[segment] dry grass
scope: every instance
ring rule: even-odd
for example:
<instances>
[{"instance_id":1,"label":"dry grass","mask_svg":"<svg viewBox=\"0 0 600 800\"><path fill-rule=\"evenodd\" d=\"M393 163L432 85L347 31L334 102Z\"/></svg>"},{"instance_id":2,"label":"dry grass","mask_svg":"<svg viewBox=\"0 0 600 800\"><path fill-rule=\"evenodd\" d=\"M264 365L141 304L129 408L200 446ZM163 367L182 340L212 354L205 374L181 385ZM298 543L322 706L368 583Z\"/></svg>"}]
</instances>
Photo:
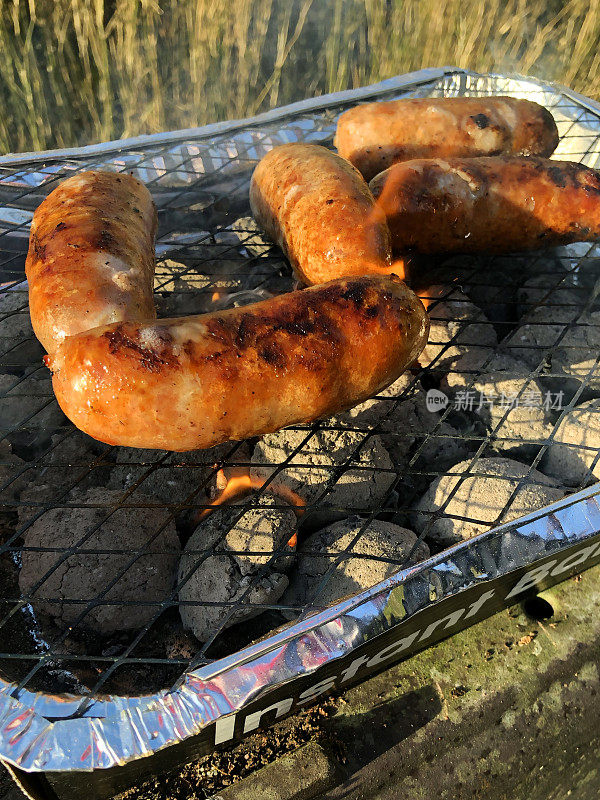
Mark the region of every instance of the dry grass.
<instances>
[{"instance_id":1,"label":"dry grass","mask_svg":"<svg viewBox=\"0 0 600 800\"><path fill-rule=\"evenodd\" d=\"M557 80L590 95L600 97L600 0L445 0L259 0L0 0L0 95L4 104L0 122L0 151L64 146L200 124L214 120L243 116L310 95L357 86L421 67L451 64L481 70L512 70Z\"/></svg>"}]
</instances>

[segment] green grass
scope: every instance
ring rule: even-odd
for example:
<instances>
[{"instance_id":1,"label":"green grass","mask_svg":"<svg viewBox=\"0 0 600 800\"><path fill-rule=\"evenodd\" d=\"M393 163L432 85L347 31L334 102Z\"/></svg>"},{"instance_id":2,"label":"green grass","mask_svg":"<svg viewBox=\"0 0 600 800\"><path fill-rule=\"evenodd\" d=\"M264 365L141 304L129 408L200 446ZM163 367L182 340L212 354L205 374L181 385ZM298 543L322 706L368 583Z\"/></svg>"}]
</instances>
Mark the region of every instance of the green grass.
<instances>
[{"instance_id":1,"label":"green grass","mask_svg":"<svg viewBox=\"0 0 600 800\"><path fill-rule=\"evenodd\" d=\"M152 0L0 0L0 152L66 146L201 124L211 121L244 116L305 97L353 87L426 66L451 64L481 70L518 71L565 83L588 95L600 97L600 0L422 0Z\"/></svg>"}]
</instances>

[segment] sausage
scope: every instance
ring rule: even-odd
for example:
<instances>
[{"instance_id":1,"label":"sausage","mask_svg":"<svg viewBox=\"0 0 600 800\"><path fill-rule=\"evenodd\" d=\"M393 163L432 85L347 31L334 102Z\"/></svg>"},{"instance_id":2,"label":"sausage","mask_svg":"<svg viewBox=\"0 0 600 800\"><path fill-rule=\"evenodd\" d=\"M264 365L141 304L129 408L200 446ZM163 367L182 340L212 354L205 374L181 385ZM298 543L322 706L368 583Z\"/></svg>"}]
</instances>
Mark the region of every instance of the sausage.
<instances>
[{"instance_id":1,"label":"sausage","mask_svg":"<svg viewBox=\"0 0 600 800\"><path fill-rule=\"evenodd\" d=\"M343 113L338 120L335 142L339 154L353 163L368 181L396 162L419 158L435 158L488 156L502 154L550 156L558 144L558 131L552 114L545 108L531 101L500 96L479 98L460 97L408 99L359 105Z\"/></svg>"},{"instance_id":2,"label":"sausage","mask_svg":"<svg viewBox=\"0 0 600 800\"><path fill-rule=\"evenodd\" d=\"M29 305L33 329L47 352L52 353L66 337L97 326L125 320L151 319L156 317L153 295L154 255L154 239L157 223L156 209L146 187L130 175L89 171L77 174L61 183L37 208L32 221L26 267L29 290Z\"/></svg>"},{"instance_id":3,"label":"sausage","mask_svg":"<svg viewBox=\"0 0 600 800\"><path fill-rule=\"evenodd\" d=\"M428 337L428 317L419 299L398 277L373 276L340 280L276 297L253 305L203 315L150 322L118 322L66 338L53 356L46 356L46 362L53 372L53 388L62 410L79 429L108 444L179 451L210 447L221 442L261 435L294 423L307 422L352 406L393 382L420 353Z\"/></svg>"},{"instance_id":4,"label":"sausage","mask_svg":"<svg viewBox=\"0 0 600 800\"><path fill-rule=\"evenodd\" d=\"M250 203L254 217L270 238L278 244L287 256L299 280L308 285L323 283L336 278L368 274L391 274L390 238L384 216L376 206L366 183L354 167L336 154L318 145L300 143L279 146L268 152L258 164L253 174L250 189Z\"/></svg>"},{"instance_id":5,"label":"sausage","mask_svg":"<svg viewBox=\"0 0 600 800\"><path fill-rule=\"evenodd\" d=\"M500 156L468 159L424 159L398 163L372 180L370 185L388 219L394 247L400 253L412 250L421 253L477 252L500 253L537 249L577 241L591 241L600 237L600 173L581 164L537 158Z\"/></svg>"}]
</instances>

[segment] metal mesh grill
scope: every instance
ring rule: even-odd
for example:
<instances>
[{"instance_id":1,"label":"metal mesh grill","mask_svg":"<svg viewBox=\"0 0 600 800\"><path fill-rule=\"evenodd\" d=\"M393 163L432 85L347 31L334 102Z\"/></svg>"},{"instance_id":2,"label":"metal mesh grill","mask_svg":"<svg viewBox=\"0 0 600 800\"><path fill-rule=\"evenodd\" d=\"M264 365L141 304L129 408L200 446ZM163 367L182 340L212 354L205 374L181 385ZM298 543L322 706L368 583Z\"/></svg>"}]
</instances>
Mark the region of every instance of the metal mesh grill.
<instances>
[{"instance_id":1,"label":"metal mesh grill","mask_svg":"<svg viewBox=\"0 0 600 800\"><path fill-rule=\"evenodd\" d=\"M182 672L234 651L286 622L320 609L328 586L348 559L407 565L425 539L433 550L444 545L429 534L439 519L451 518L489 529L495 520L447 510L466 478L487 475L483 457L515 456L525 467L502 511L506 511L523 485L537 486L536 468L541 467L563 417L584 399L600 395L596 279L599 252L596 246L575 245L541 253L503 257L455 257L416 261L414 271L423 297L429 297L431 316L444 324L433 328L429 346L435 354L426 365L416 366L396 397L382 396L376 416L360 413L293 427L292 444L281 458L260 463L268 479L229 514L228 527L251 509L287 511L289 504L269 491L283 481L305 498L310 473L318 469L319 480L311 484L300 540L324 513L329 520L356 515L360 518L348 543L327 553L308 550L306 556L330 561L311 595L303 603L257 601L255 588L291 552L285 540L268 552L255 551L262 560L233 600L194 599L190 604L219 610L202 643L181 632L179 592L203 561L225 555L248 555L248 551L224 548L225 526L216 541L188 552L193 564L166 594L144 603L143 621L133 631L101 635L89 620L111 606L130 606L132 614L139 612L140 600L115 600L110 591L138 564L171 556L163 532L174 525L183 544L188 540L202 511L211 508L216 482L224 473L256 469L255 442L233 443L210 451L182 454L109 447L86 438L63 417L54 399L41 348L30 328L23 271L30 216L43 197L70 173L95 167L132 171L151 189L159 212L155 293L160 317L199 312L253 301L294 288L292 274L280 251L266 243L249 218L248 187L253 165L274 144L296 140L331 143L338 114L351 103L214 137L129 149L111 155L67 158L0 168L0 315L1 537L0 656L3 674L21 688L75 692L87 697L108 691L134 695L175 684ZM478 389L504 354L527 363L513 407L537 379L546 391L564 392L562 407L548 409L549 426L543 431L506 432L511 406L487 427L478 413ZM597 116L565 95L548 94L533 85L529 97L550 107L562 136L555 156L597 166L600 154ZM428 512L417 542L405 554L361 555L358 545L377 519L412 527L415 504L434 479L452 473L458 479L437 510ZM110 555L119 558L99 593L81 584L67 600L43 592L73 558L101 558ZM395 426L396 414L417 392L454 385L452 376L460 376L461 409L455 397L423 427ZM92 523L72 532L67 547L44 542L26 546L29 531L46 515L63 509L98 509ZM509 80L450 75L403 94L416 96L489 93L526 95ZM126 548L97 547L95 533L107 525L128 526L133 516L147 519L144 541ZM53 562L23 595L19 589L18 570L31 553L52 554ZM40 597L70 607L68 628L52 625L35 609ZM335 491L350 474L355 484L380 482L376 495ZM375 464L372 445L384 436L388 452L403 454ZM579 486L591 482L599 453L591 446L580 446L592 455ZM318 459L338 436L345 436L345 447L334 458ZM550 359L559 349L576 368L567 375ZM464 316L465 295L487 316ZM248 623L229 625L252 606L257 615ZM106 492L85 503L81 493L99 487ZM477 360L465 364L456 360L476 350ZM439 329L450 333L435 340Z\"/></svg>"}]
</instances>

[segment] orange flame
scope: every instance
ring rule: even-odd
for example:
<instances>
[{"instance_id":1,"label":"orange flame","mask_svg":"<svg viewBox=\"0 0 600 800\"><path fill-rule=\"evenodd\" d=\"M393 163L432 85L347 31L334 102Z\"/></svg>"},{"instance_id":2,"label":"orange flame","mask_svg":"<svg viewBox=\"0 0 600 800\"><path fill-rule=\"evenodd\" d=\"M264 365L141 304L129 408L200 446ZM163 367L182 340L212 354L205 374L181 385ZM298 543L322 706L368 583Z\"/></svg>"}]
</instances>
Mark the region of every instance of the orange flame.
<instances>
[{"instance_id":1,"label":"orange flame","mask_svg":"<svg viewBox=\"0 0 600 800\"><path fill-rule=\"evenodd\" d=\"M387 214L386 209L392 207L388 202L388 198L393 195L393 187L389 188L390 181L388 178L385 183L382 191L379 196L375 198L374 206L367 216L365 222L366 228L379 226L383 224L387 224ZM407 281L409 260L403 257L399 257L392 261L391 265L385 264L373 264L368 265L368 274L396 274L402 281Z\"/></svg>"},{"instance_id":2,"label":"orange flame","mask_svg":"<svg viewBox=\"0 0 600 800\"><path fill-rule=\"evenodd\" d=\"M434 298L427 296L427 292L425 289L425 293L417 293L418 298L419 297L423 304L426 310L427 310L433 301Z\"/></svg>"},{"instance_id":3,"label":"orange flame","mask_svg":"<svg viewBox=\"0 0 600 800\"><path fill-rule=\"evenodd\" d=\"M203 510L197 515L195 521L199 523L208 516L219 506L245 496L253 490L260 490L269 479L262 479L250 475L247 468L232 468L229 478L222 468L218 470L216 478L217 486L223 487L218 495L211 503L211 507ZM298 518L304 513L305 505L303 498L291 489L281 484L270 484L269 491L291 505ZM297 533L294 533L287 543L290 548L295 548L297 541Z\"/></svg>"},{"instance_id":4,"label":"orange flame","mask_svg":"<svg viewBox=\"0 0 600 800\"><path fill-rule=\"evenodd\" d=\"M220 290L216 290L212 293L211 298L211 302L216 302L222 298L224 294L225 293Z\"/></svg>"},{"instance_id":5,"label":"orange flame","mask_svg":"<svg viewBox=\"0 0 600 800\"><path fill-rule=\"evenodd\" d=\"M392 262L391 268L391 272L399 277L401 280L406 281L408 273L407 267L408 263L404 258L398 258Z\"/></svg>"}]
</instances>

